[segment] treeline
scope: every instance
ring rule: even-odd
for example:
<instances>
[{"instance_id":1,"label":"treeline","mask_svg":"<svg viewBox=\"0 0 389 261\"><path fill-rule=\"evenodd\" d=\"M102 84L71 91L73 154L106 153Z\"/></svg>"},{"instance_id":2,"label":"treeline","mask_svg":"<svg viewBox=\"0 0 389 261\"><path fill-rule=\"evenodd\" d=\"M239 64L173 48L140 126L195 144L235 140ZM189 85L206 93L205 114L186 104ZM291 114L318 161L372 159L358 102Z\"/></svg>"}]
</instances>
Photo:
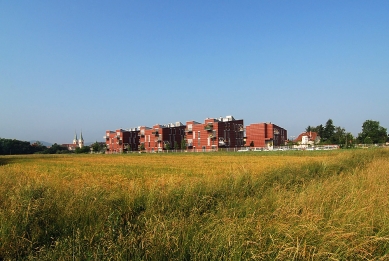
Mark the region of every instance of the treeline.
<instances>
[{"instance_id":1,"label":"treeline","mask_svg":"<svg viewBox=\"0 0 389 261\"><path fill-rule=\"evenodd\" d=\"M89 146L85 146L82 148L78 148L74 151L69 151L66 147L59 145L56 143L48 147L43 145L42 143L38 142L31 144L27 141L22 141L14 139L8 139L0 138L0 155L4 155L27 154L54 154L77 153L89 153L91 150Z\"/></svg>"},{"instance_id":2,"label":"treeline","mask_svg":"<svg viewBox=\"0 0 389 261\"><path fill-rule=\"evenodd\" d=\"M380 125L379 121L367 120L363 123L362 128L362 132L360 132L356 138L351 133L346 131L343 127L339 126L335 126L332 119L330 119L323 125L321 124L314 127L309 125L306 129L306 132L316 132L320 137L320 144L336 144L348 147L352 146L354 144L381 144L389 141L387 129L381 126Z\"/></svg>"}]
</instances>

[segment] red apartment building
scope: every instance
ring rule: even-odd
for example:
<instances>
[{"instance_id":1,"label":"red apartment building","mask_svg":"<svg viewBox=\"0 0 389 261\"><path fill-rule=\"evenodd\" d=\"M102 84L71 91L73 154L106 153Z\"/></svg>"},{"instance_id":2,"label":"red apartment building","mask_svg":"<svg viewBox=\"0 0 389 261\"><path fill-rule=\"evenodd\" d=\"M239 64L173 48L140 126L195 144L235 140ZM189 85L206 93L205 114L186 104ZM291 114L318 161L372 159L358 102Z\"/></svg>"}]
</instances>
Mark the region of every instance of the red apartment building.
<instances>
[{"instance_id":1,"label":"red apartment building","mask_svg":"<svg viewBox=\"0 0 389 261\"><path fill-rule=\"evenodd\" d=\"M257 123L246 126L246 146L257 147L266 147L271 149L274 146L280 146L284 145L287 140L287 131L284 129L274 124L270 123Z\"/></svg>"},{"instance_id":2,"label":"red apartment building","mask_svg":"<svg viewBox=\"0 0 389 261\"><path fill-rule=\"evenodd\" d=\"M186 122L186 136L187 150L198 151L218 150L218 148L238 148L244 146L243 140L244 134L243 120L236 120L231 116L226 116L228 117L216 119L214 118L209 118L205 119L204 123L200 123L195 121L190 121Z\"/></svg>"},{"instance_id":3,"label":"red apartment building","mask_svg":"<svg viewBox=\"0 0 389 261\"><path fill-rule=\"evenodd\" d=\"M152 128L143 126L137 128L126 130L119 129L115 131L106 131L104 138L106 141L107 153L119 153L133 151L160 152L164 150L183 149L190 151L203 151L218 150L221 148L231 148L238 149L244 146L265 147L271 149L275 146L283 146L287 140L287 131L284 129L272 123L259 123L251 124L245 128L242 120L236 120L231 115L224 118L206 118L203 124L195 121L187 121L185 126L180 122L172 123L164 125L156 124ZM185 147L181 147L185 144Z\"/></svg>"},{"instance_id":4,"label":"red apartment building","mask_svg":"<svg viewBox=\"0 0 389 261\"><path fill-rule=\"evenodd\" d=\"M138 150L139 142L139 137L138 135L139 131L137 128L133 128L128 130L119 129L115 131L111 131L107 130L105 135L104 138L106 142L106 148L107 146L106 152L109 153L119 153L131 151L136 151Z\"/></svg>"},{"instance_id":5,"label":"red apartment building","mask_svg":"<svg viewBox=\"0 0 389 261\"><path fill-rule=\"evenodd\" d=\"M139 138L140 136L140 142L139 149L148 152L159 152L163 150L174 149L181 149L181 145L185 138L185 126L181 122L177 122L174 124L172 123L165 125L156 124L151 128L143 126L140 127Z\"/></svg>"}]
</instances>

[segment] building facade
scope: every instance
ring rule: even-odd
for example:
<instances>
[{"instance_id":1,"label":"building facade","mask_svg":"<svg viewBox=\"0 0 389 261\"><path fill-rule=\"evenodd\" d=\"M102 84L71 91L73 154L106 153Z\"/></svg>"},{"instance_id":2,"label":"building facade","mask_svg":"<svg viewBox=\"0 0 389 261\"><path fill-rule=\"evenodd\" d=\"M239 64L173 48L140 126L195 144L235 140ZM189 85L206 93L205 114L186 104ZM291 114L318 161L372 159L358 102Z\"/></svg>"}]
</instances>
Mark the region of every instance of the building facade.
<instances>
[{"instance_id":1,"label":"building facade","mask_svg":"<svg viewBox=\"0 0 389 261\"><path fill-rule=\"evenodd\" d=\"M106 147L106 152L109 153L120 153L132 151L136 151L138 150L139 142L139 137L138 135L139 131L137 128L133 128L128 130L118 129L115 131L111 131L107 130L105 136L104 136Z\"/></svg>"},{"instance_id":2,"label":"building facade","mask_svg":"<svg viewBox=\"0 0 389 261\"><path fill-rule=\"evenodd\" d=\"M287 131L284 129L274 124L270 123L254 123L246 126L246 146L266 148L271 150L275 146L284 146L287 141Z\"/></svg>"},{"instance_id":3,"label":"building facade","mask_svg":"<svg viewBox=\"0 0 389 261\"><path fill-rule=\"evenodd\" d=\"M164 150L179 149L184 149L182 147L185 140L185 126L180 122L176 122L175 124L171 123L165 125L155 124L152 128L141 125L139 135L140 139L139 144L139 150L149 152L160 152Z\"/></svg>"},{"instance_id":4,"label":"building facade","mask_svg":"<svg viewBox=\"0 0 389 261\"><path fill-rule=\"evenodd\" d=\"M161 152L165 150L172 150L176 149L199 152L202 151L214 151L222 149L239 149L246 146L259 147L264 147L271 149L275 146L283 146L287 140L287 131L284 129L272 123L259 123L251 124L245 128L243 119L236 120L233 116L227 116L218 118L206 118L203 123L195 121L187 121L185 125L180 122L166 124L166 125L157 124L151 127L141 126L137 128L126 130L119 129L115 131L106 131L104 138L106 141L107 153L119 153L135 151L150 152Z\"/></svg>"},{"instance_id":5,"label":"building facade","mask_svg":"<svg viewBox=\"0 0 389 261\"><path fill-rule=\"evenodd\" d=\"M320 142L320 136L315 132L310 131L308 132L304 132L299 135L294 141L296 144L297 142L299 148L306 148L310 146L314 146L316 144Z\"/></svg>"},{"instance_id":6,"label":"building facade","mask_svg":"<svg viewBox=\"0 0 389 261\"><path fill-rule=\"evenodd\" d=\"M200 151L219 150L219 148L238 148L244 146L244 129L243 120L235 120L232 116L228 116L224 118L221 117L217 119L215 118L208 118L204 120L204 123L200 123L195 121L190 121L186 122L186 130L185 128L187 149L195 151Z\"/></svg>"}]
</instances>

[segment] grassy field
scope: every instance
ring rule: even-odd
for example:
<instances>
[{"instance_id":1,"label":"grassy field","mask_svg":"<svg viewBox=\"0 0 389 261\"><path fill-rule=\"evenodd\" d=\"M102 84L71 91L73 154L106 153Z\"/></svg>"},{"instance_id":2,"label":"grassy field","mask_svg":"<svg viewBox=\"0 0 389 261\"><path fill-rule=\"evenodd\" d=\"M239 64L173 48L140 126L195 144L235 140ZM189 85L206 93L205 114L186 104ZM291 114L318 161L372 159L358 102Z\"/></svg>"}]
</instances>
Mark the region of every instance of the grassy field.
<instances>
[{"instance_id":1,"label":"grassy field","mask_svg":"<svg viewBox=\"0 0 389 261\"><path fill-rule=\"evenodd\" d=\"M389 149L370 149L305 152L301 151L272 153L255 152L241 153L94 155L52 155L0 156L0 260L353 260L389 260Z\"/></svg>"}]
</instances>

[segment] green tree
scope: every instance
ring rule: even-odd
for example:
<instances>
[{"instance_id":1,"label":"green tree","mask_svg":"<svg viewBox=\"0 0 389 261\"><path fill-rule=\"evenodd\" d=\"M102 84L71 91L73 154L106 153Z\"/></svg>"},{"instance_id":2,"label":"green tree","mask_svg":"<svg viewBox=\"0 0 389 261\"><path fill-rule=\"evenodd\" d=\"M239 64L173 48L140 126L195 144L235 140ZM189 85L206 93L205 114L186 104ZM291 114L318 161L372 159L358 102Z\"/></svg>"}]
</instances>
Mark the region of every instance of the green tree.
<instances>
[{"instance_id":1,"label":"green tree","mask_svg":"<svg viewBox=\"0 0 389 261\"><path fill-rule=\"evenodd\" d=\"M90 146L84 146L81 148L77 147L75 151L75 153L79 154L82 153L90 153Z\"/></svg>"},{"instance_id":2,"label":"green tree","mask_svg":"<svg viewBox=\"0 0 389 261\"><path fill-rule=\"evenodd\" d=\"M140 151L144 151L145 150L145 146L144 143L141 143L140 146Z\"/></svg>"},{"instance_id":3,"label":"green tree","mask_svg":"<svg viewBox=\"0 0 389 261\"><path fill-rule=\"evenodd\" d=\"M349 132L347 134L346 132L345 139L346 137L345 142L345 148L350 148L354 147L354 139L353 135Z\"/></svg>"},{"instance_id":4,"label":"green tree","mask_svg":"<svg viewBox=\"0 0 389 261\"><path fill-rule=\"evenodd\" d=\"M387 133L387 129L380 126L379 121L370 120L366 120L363 124L362 127L362 131L358 136L358 142L362 143L366 143L366 141L370 141L371 138L371 143L384 143L387 139L388 134ZM370 139L365 139L369 137Z\"/></svg>"},{"instance_id":5,"label":"green tree","mask_svg":"<svg viewBox=\"0 0 389 261\"><path fill-rule=\"evenodd\" d=\"M187 144L185 139L182 139L181 142L181 149L186 149L187 148Z\"/></svg>"},{"instance_id":6,"label":"green tree","mask_svg":"<svg viewBox=\"0 0 389 261\"><path fill-rule=\"evenodd\" d=\"M324 128L323 133L321 137L325 143L327 141L331 143L335 142L334 141L333 138L335 131L335 127L332 120L333 119L329 119L326 123Z\"/></svg>"},{"instance_id":7,"label":"green tree","mask_svg":"<svg viewBox=\"0 0 389 261\"><path fill-rule=\"evenodd\" d=\"M43 151L47 148L40 143L38 142L33 144L29 144L31 143L27 141L22 141L14 139L4 139L0 138L0 155L15 154L30 154Z\"/></svg>"},{"instance_id":8,"label":"green tree","mask_svg":"<svg viewBox=\"0 0 389 261\"><path fill-rule=\"evenodd\" d=\"M44 144L39 141L34 142L36 143L31 144L32 149L32 153L43 153L46 149L47 151L47 147L43 145Z\"/></svg>"},{"instance_id":9,"label":"green tree","mask_svg":"<svg viewBox=\"0 0 389 261\"><path fill-rule=\"evenodd\" d=\"M321 124L317 126L310 131L312 131L317 133L321 139L322 140L323 140L324 134L325 129L322 124Z\"/></svg>"},{"instance_id":10,"label":"green tree","mask_svg":"<svg viewBox=\"0 0 389 261\"><path fill-rule=\"evenodd\" d=\"M367 136L364 140L364 142L362 143L367 144L372 144L373 143L373 139L372 141L371 137Z\"/></svg>"},{"instance_id":11,"label":"green tree","mask_svg":"<svg viewBox=\"0 0 389 261\"><path fill-rule=\"evenodd\" d=\"M309 125L305 130L307 132L314 131L315 133L315 127L313 127Z\"/></svg>"},{"instance_id":12,"label":"green tree","mask_svg":"<svg viewBox=\"0 0 389 261\"><path fill-rule=\"evenodd\" d=\"M333 134L330 139L333 144L345 144L346 140L346 133L345 129L339 126L337 128L336 126Z\"/></svg>"},{"instance_id":13,"label":"green tree","mask_svg":"<svg viewBox=\"0 0 389 261\"><path fill-rule=\"evenodd\" d=\"M60 145L56 143L53 144L53 145L49 147L44 151L42 152L45 154L56 154L69 153L69 150L67 148Z\"/></svg>"},{"instance_id":14,"label":"green tree","mask_svg":"<svg viewBox=\"0 0 389 261\"><path fill-rule=\"evenodd\" d=\"M96 142L91 145L92 151L96 153L102 151L103 149L103 145L100 143L96 141Z\"/></svg>"}]
</instances>

